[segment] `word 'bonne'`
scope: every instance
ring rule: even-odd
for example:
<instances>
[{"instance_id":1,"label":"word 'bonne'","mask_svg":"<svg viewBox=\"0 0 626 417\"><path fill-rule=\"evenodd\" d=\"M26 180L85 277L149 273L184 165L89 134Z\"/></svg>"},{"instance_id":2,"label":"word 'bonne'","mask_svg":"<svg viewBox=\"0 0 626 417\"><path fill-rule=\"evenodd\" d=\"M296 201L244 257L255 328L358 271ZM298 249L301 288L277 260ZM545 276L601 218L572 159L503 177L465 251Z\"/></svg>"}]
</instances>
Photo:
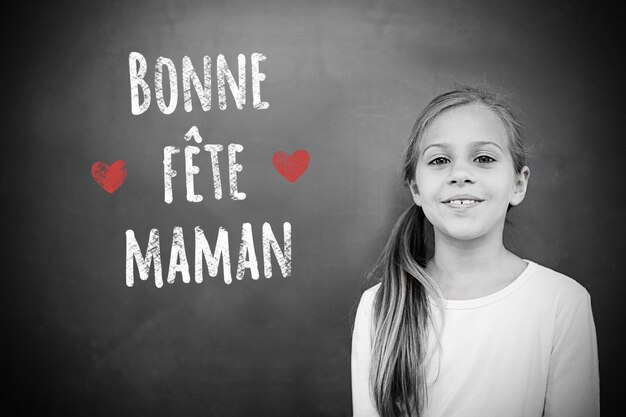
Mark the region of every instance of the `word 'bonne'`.
<instances>
[{"instance_id":1,"label":"word 'bonne'","mask_svg":"<svg viewBox=\"0 0 626 417\"><path fill-rule=\"evenodd\" d=\"M126 232L126 285L131 288L134 284L134 266L136 262L141 280L148 280L152 263L154 266L155 286L160 289L163 285L159 229L151 229L144 257L143 257L133 230L129 228ZM203 231L200 227L195 227L195 265L194 277L196 283L201 283L203 279L203 257L211 277L217 276L220 262L222 260L224 282L228 284L232 283L228 232L220 226L214 252L211 250ZM270 278L272 274L271 251L275 256L284 278L291 276L291 225L287 221L283 225L284 251L280 247L272 231L270 224L266 222L262 227L262 247L265 278ZM183 282L188 284L191 280L184 241L183 228L178 226L173 228L173 233L167 281L170 284L174 283L177 273L181 272ZM257 280L259 276L258 264L254 244L252 230L250 223L244 223L242 227L236 278L242 281L246 269L250 269L252 279Z\"/></svg>"},{"instance_id":2,"label":"word 'bonne'","mask_svg":"<svg viewBox=\"0 0 626 417\"><path fill-rule=\"evenodd\" d=\"M203 83L199 78L189 57L185 56L182 60L182 76L184 107L186 112L192 112L192 84L203 110L208 112L211 108L212 92L211 59L208 55L203 57ZM171 59L164 57L159 57L155 62L154 91L156 100L159 110L164 114L172 114L176 108L178 101L178 80L176 67ZM227 109L226 96L226 84L228 84L238 109L242 109L246 102L246 57L242 54L238 54L238 85L223 55L219 54L217 58L216 72L219 110ZM130 52L129 57L129 67L131 98L131 110L133 115L143 114L150 106L151 102L151 90L145 79L147 71L147 65L145 57L140 52ZM267 77L259 71L259 63L266 60L266 56L260 53L251 53L251 71L253 106L257 110L269 108L269 103L261 101L260 83ZM167 68L170 94L168 103L166 104L163 87L163 68ZM140 102L139 90L143 93L143 102Z\"/></svg>"}]
</instances>

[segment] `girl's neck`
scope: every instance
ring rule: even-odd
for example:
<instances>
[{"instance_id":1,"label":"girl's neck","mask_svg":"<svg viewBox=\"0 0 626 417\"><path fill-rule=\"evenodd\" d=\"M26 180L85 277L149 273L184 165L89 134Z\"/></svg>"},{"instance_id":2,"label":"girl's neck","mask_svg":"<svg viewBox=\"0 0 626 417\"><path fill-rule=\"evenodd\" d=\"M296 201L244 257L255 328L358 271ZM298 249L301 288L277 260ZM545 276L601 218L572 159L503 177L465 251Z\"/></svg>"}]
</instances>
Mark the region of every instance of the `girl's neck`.
<instances>
[{"instance_id":1,"label":"girl's neck","mask_svg":"<svg viewBox=\"0 0 626 417\"><path fill-rule=\"evenodd\" d=\"M440 287L447 299L454 299L473 298L488 294L508 284L518 276L526 265L523 261L504 247L502 240L502 234L486 236L470 241L460 241L435 232L435 252L426 269Z\"/></svg>"}]
</instances>

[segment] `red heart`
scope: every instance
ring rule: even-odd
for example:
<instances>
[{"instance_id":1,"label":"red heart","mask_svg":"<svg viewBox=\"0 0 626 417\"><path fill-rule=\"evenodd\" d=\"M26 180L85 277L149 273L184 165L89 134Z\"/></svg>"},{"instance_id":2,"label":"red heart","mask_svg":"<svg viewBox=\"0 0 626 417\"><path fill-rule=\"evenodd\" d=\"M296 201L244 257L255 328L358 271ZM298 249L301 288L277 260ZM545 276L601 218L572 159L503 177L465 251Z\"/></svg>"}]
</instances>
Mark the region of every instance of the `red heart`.
<instances>
[{"instance_id":1,"label":"red heart","mask_svg":"<svg viewBox=\"0 0 626 417\"><path fill-rule=\"evenodd\" d=\"M111 166L103 162L98 161L93 164L91 168L91 173L93 178L99 186L109 193L115 192L124 182L128 174L125 165L127 164L122 159L114 162Z\"/></svg>"},{"instance_id":2,"label":"red heart","mask_svg":"<svg viewBox=\"0 0 626 417\"><path fill-rule=\"evenodd\" d=\"M295 182L307 169L310 161L310 154L305 150L300 149L296 151L291 155L286 154L281 151L277 151L273 156L272 162L276 170L286 179L291 182Z\"/></svg>"}]
</instances>

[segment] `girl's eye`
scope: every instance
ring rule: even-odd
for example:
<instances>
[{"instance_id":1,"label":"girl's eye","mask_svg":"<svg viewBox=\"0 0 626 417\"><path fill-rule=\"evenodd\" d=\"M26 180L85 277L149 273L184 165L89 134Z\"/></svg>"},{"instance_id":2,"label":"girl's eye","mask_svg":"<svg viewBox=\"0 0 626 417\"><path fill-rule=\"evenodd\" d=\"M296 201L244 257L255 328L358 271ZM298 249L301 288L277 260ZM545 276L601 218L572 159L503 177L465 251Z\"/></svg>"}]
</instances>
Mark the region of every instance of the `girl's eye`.
<instances>
[{"instance_id":1,"label":"girl's eye","mask_svg":"<svg viewBox=\"0 0 626 417\"><path fill-rule=\"evenodd\" d=\"M440 165L444 164L448 162L448 159L443 157L438 157L430 162L429 164L432 165Z\"/></svg>"},{"instance_id":2,"label":"girl's eye","mask_svg":"<svg viewBox=\"0 0 626 417\"><path fill-rule=\"evenodd\" d=\"M495 162L495 159L490 156L486 155L482 155L475 158L476 163L477 162L483 164L494 162Z\"/></svg>"}]
</instances>

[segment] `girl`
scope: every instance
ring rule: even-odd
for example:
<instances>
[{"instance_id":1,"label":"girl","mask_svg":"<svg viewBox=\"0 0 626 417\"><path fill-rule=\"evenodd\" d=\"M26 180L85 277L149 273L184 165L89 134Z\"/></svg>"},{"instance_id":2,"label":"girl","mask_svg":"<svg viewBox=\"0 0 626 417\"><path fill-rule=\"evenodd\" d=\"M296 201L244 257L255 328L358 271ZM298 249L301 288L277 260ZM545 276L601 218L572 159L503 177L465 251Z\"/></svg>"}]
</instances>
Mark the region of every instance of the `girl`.
<instances>
[{"instance_id":1,"label":"girl","mask_svg":"<svg viewBox=\"0 0 626 417\"><path fill-rule=\"evenodd\" d=\"M433 99L420 114L413 128L404 158L403 177L415 203L400 216L370 276L380 282L363 293L357 309L352 340L352 397L354 416L501 417L593 417L599 415L599 378L596 334L588 292L573 279L510 252L503 246L503 230L507 211L524 200L529 178L519 124L509 106L497 95L485 90L467 87L443 94ZM428 235L433 235L434 245L429 244Z\"/></svg>"}]
</instances>

